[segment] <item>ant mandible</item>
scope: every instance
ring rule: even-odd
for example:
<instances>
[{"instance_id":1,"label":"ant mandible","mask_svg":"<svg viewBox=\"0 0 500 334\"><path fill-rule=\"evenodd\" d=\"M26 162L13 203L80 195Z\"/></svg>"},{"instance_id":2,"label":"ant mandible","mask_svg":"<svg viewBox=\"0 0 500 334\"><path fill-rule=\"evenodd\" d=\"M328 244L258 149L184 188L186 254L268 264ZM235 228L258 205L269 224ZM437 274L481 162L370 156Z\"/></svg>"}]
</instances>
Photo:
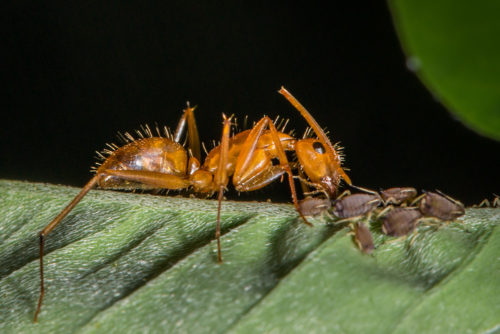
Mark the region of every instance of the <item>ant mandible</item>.
<instances>
[{"instance_id":1,"label":"ant mandible","mask_svg":"<svg viewBox=\"0 0 500 334\"><path fill-rule=\"evenodd\" d=\"M223 127L220 145L212 149L207 155L203 164L200 164L201 156L199 137L194 116L194 109L188 103L173 135L166 131L166 137L155 137L147 127L146 136L140 134L141 138L136 140L129 133L125 136L129 142L120 148L112 146L113 150L107 150L108 156L96 170L95 174L75 197L39 234L40 260L40 293L34 321L37 322L45 291L44 286L43 256L46 237L94 186L109 189L140 189L151 190L158 189L179 190L192 188L195 193L209 195L218 192L218 203L216 229L217 251L218 263L222 262L220 238L220 217L223 194L231 176L233 185L237 191L243 192L256 190L264 187L287 173L294 206L306 225L312 226L303 215L299 206L291 167L284 151L295 151L301 169L310 180L300 179L329 197L335 197L341 180L352 183L341 167L341 158L322 129L310 114L285 88L281 87L279 91L302 115L319 138L307 138L298 140L291 136L277 130L272 120L265 115L251 129L240 132L230 137L231 118L223 114ZM187 134L190 153L179 143L187 125ZM276 158L280 164L272 164Z\"/></svg>"}]
</instances>

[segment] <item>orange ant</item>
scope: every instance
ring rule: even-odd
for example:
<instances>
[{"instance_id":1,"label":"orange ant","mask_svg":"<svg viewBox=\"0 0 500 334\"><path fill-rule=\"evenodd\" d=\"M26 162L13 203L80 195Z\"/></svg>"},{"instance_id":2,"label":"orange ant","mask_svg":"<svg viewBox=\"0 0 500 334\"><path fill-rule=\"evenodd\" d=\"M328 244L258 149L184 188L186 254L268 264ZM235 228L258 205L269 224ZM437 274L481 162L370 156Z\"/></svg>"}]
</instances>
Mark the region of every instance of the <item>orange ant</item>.
<instances>
[{"instance_id":1,"label":"orange ant","mask_svg":"<svg viewBox=\"0 0 500 334\"><path fill-rule=\"evenodd\" d=\"M242 131L230 137L231 118L223 114L223 128L220 144L210 151L201 166L200 143L193 110L188 104L173 135L166 131L167 137L153 136L149 128L145 128L146 136L138 132L141 138L136 140L127 132L124 137L129 142L121 147L110 145L113 150L105 150L108 156L100 166L95 170L95 174L75 197L39 234L40 258L40 295L34 318L36 323L44 295L43 257L45 240L48 235L91 189L95 187L110 189L142 189L149 190L162 189L173 190L192 189L195 193L209 195L218 192L218 202L216 232L218 263L222 262L220 238L220 217L223 194L231 176L235 189L241 192L260 189L287 173L293 204L305 223L312 226L305 218L299 206L291 167L284 151L295 151L301 169L310 180L300 179L330 197L335 197L342 178L351 185L350 180L341 167L341 158L324 132L309 113L283 86L279 91L304 117L318 137L298 140L291 136L277 130L272 120L265 115L249 130ZM179 143L186 126L186 122L190 153ZM276 158L280 164L272 164Z\"/></svg>"}]
</instances>

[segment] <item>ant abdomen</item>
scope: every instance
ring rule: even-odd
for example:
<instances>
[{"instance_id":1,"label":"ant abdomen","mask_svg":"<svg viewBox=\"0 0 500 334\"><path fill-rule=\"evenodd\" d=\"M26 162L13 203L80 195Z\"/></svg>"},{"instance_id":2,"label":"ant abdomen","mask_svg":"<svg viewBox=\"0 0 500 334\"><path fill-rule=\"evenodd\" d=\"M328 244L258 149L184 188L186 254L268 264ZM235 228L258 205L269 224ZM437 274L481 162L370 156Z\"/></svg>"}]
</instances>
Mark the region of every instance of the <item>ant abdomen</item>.
<instances>
[{"instance_id":1,"label":"ant abdomen","mask_svg":"<svg viewBox=\"0 0 500 334\"><path fill-rule=\"evenodd\" d=\"M113 170L131 170L153 172L178 176L185 176L188 160L187 153L184 147L178 143L168 138L156 137L150 137L136 140L114 150L99 167L96 171L96 174L106 174L106 171ZM125 179L121 177L113 175L105 175L99 179L98 186L102 188L123 189L153 189L156 187L142 183Z\"/></svg>"}]
</instances>

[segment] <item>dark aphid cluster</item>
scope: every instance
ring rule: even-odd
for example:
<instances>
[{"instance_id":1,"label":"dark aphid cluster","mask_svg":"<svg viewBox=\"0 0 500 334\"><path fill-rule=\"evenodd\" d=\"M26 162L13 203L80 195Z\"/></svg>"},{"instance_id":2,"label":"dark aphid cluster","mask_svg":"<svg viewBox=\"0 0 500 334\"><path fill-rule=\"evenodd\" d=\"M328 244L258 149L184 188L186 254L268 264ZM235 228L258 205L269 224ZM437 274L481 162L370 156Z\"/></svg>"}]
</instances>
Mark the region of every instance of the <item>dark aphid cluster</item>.
<instances>
[{"instance_id":1,"label":"dark aphid cluster","mask_svg":"<svg viewBox=\"0 0 500 334\"><path fill-rule=\"evenodd\" d=\"M355 243L363 253L371 253L374 249L373 239L369 228L362 222L370 220L371 212L383 202L379 195L375 192L367 192L351 194L348 190L334 200L322 198L307 197L299 202L300 211L306 216L316 216L325 214L331 217L332 215L341 219L336 221L337 224L344 223L348 223L353 233Z\"/></svg>"},{"instance_id":2,"label":"dark aphid cluster","mask_svg":"<svg viewBox=\"0 0 500 334\"><path fill-rule=\"evenodd\" d=\"M354 242L363 253L371 253L375 248L369 226L376 221L381 221L381 231L388 236L401 237L411 234L421 221L432 221L438 223L452 221L466 213L462 203L439 191L433 192L424 191L419 197L416 189L412 187L396 187L383 190L379 192L357 187L352 187L362 192L351 194L348 190L334 200L310 197L299 202L300 209L305 216L316 216L324 213L337 218L336 223L348 223L352 231ZM498 201L493 203L498 205Z\"/></svg>"},{"instance_id":3,"label":"dark aphid cluster","mask_svg":"<svg viewBox=\"0 0 500 334\"><path fill-rule=\"evenodd\" d=\"M416 197L415 191L413 197L406 202L413 200L406 206L400 206L396 207L391 205L378 214L382 219L382 230L386 235L399 237L407 235L413 232L420 221L429 220L439 222L447 222L452 221L465 214L465 209L462 203L439 191L431 192L424 191L422 195Z\"/></svg>"}]
</instances>

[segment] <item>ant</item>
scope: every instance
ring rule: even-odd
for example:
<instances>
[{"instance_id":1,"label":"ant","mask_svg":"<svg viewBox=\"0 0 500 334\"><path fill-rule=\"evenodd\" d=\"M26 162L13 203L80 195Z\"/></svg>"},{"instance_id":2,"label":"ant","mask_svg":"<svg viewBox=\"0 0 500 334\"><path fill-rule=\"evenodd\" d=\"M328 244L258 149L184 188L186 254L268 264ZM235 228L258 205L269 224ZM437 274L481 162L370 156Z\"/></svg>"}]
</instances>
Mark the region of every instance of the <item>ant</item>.
<instances>
[{"instance_id":1,"label":"ant","mask_svg":"<svg viewBox=\"0 0 500 334\"><path fill-rule=\"evenodd\" d=\"M92 188L119 189L132 190L136 189L153 190L163 189L172 190L192 189L195 194L209 196L217 192L218 205L215 237L217 241L217 255L218 263L222 262L220 238L220 217L223 194L232 175L232 183L237 191L252 191L262 188L287 174L293 203L298 213L306 224L312 226L306 219L299 205L291 166L284 151L295 151L299 162L299 166L308 178L305 182L331 197L336 197L338 188L342 179L350 185L351 181L341 167L341 158L324 132L311 115L285 88L281 87L279 91L302 115L319 138L298 139L277 130L272 120L265 115L251 129L240 132L230 137L231 118L223 114L223 126L220 144L209 151L202 165L199 137L193 110L188 103L173 135L166 129L165 136L154 136L148 127L144 128L145 135L138 131L140 139L134 139L128 132L123 136L128 142L124 146L108 145L111 149L103 151L108 157L101 155L104 160L95 170L95 174L75 197L39 234L40 260L40 295L34 318L36 323L40 311L44 295L43 257L45 241L49 234ZM187 125L188 151L179 143Z\"/></svg>"}]
</instances>

